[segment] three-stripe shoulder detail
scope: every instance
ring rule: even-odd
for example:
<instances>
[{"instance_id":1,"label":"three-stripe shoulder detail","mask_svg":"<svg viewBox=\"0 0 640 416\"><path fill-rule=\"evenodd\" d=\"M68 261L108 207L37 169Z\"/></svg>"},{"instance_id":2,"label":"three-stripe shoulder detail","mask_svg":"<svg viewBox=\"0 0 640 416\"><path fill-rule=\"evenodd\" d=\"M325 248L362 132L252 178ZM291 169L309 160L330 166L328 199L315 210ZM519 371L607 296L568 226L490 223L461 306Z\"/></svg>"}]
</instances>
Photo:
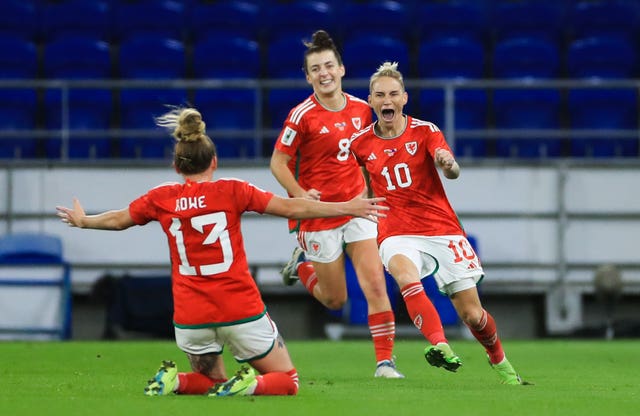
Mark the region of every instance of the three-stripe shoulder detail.
<instances>
[{"instance_id":1,"label":"three-stripe shoulder detail","mask_svg":"<svg viewBox=\"0 0 640 416\"><path fill-rule=\"evenodd\" d=\"M352 142L363 135L371 131L372 126L371 124L369 125L363 129L354 133L349 141Z\"/></svg>"},{"instance_id":2,"label":"three-stripe shoulder detail","mask_svg":"<svg viewBox=\"0 0 640 416\"><path fill-rule=\"evenodd\" d=\"M310 99L312 98L308 98L293 109L289 118L290 122L297 125L300 121L303 115L311 109L315 107L315 103Z\"/></svg>"},{"instance_id":3,"label":"three-stripe shoulder detail","mask_svg":"<svg viewBox=\"0 0 640 416\"><path fill-rule=\"evenodd\" d=\"M368 103L367 101L360 98L347 93L344 94L347 96L348 96L350 101L358 102L364 104L366 104L368 107Z\"/></svg>"},{"instance_id":4,"label":"three-stripe shoulder detail","mask_svg":"<svg viewBox=\"0 0 640 416\"><path fill-rule=\"evenodd\" d=\"M410 127L410 128L414 128L422 126L426 126L427 127L433 132L438 132L441 130L434 123L417 119L413 118L412 119Z\"/></svg>"}]
</instances>

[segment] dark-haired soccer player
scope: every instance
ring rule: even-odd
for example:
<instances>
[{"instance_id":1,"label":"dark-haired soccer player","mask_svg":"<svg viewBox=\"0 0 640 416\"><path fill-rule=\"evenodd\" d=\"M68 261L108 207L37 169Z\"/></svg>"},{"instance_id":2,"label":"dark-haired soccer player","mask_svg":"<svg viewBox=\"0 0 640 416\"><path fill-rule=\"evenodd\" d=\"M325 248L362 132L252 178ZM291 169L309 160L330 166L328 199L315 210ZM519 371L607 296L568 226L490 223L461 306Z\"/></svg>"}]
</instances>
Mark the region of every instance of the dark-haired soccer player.
<instances>
[{"instance_id":1,"label":"dark-haired soccer player","mask_svg":"<svg viewBox=\"0 0 640 416\"><path fill-rule=\"evenodd\" d=\"M313 33L311 42L306 43L303 68L306 79L313 89L313 94L291 110L276 143L270 165L274 176L291 196L324 201L338 201L347 200L366 192L366 184L361 170L349 150L349 139L353 133L371 122L372 118L371 110L365 101L342 91L342 80L346 71L340 54L328 33L322 30ZM395 318L387 292L383 268L377 252L375 224L358 218L346 216L337 218L312 219L289 223L291 232L297 231L298 246L294 251L291 259L282 272L285 284L290 285L300 280L311 294L327 308L336 310L342 308L347 300L344 251L351 258L359 284L367 301L368 323L374 346L376 362L375 377L396 378L405 377L396 369L393 354L395 331Z\"/></svg>"}]
</instances>

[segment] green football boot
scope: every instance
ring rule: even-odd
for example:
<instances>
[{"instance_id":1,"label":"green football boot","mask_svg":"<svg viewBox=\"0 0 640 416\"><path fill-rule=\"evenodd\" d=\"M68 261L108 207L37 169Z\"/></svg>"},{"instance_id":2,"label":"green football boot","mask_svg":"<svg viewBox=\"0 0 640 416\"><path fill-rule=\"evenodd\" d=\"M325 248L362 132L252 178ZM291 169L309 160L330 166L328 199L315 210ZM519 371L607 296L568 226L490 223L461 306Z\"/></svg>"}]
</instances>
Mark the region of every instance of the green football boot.
<instances>
[{"instance_id":1,"label":"green football boot","mask_svg":"<svg viewBox=\"0 0 640 416\"><path fill-rule=\"evenodd\" d=\"M425 358L430 365L437 367L442 367L447 370L455 373L462 364L460 358L455 354L447 343L438 343L438 344L427 347L424 351Z\"/></svg>"},{"instance_id":2,"label":"green football boot","mask_svg":"<svg viewBox=\"0 0 640 416\"><path fill-rule=\"evenodd\" d=\"M211 388L208 393L208 397L215 397L245 395L252 395L255 389L257 382L255 371L251 368L244 366L236 373L236 375L224 383L220 383Z\"/></svg>"},{"instance_id":3,"label":"green football boot","mask_svg":"<svg viewBox=\"0 0 640 416\"><path fill-rule=\"evenodd\" d=\"M490 366L496 371L500 379L501 384L512 385L530 385L531 383L522 380L506 357L498 364L493 364L489 362Z\"/></svg>"},{"instance_id":4,"label":"green football boot","mask_svg":"<svg viewBox=\"0 0 640 416\"><path fill-rule=\"evenodd\" d=\"M177 383L177 373L178 371L175 362L171 361L163 361L159 369L154 378L150 379L147 386L144 390L144 394L150 396L170 395L174 393L174 389Z\"/></svg>"}]
</instances>

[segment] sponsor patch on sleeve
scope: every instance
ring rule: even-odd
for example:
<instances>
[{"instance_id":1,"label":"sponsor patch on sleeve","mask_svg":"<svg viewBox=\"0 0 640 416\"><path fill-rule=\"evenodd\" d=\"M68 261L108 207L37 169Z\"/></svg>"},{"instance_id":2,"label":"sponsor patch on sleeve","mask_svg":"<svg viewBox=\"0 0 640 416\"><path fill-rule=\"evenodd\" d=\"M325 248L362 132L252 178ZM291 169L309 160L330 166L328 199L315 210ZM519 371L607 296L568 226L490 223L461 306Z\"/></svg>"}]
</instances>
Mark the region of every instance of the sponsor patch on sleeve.
<instances>
[{"instance_id":1,"label":"sponsor patch on sleeve","mask_svg":"<svg viewBox=\"0 0 640 416\"><path fill-rule=\"evenodd\" d=\"M281 143L284 145L289 146L291 145L297 133L295 130L289 127L285 127L285 129L281 139Z\"/></svg>"}]
</instances>

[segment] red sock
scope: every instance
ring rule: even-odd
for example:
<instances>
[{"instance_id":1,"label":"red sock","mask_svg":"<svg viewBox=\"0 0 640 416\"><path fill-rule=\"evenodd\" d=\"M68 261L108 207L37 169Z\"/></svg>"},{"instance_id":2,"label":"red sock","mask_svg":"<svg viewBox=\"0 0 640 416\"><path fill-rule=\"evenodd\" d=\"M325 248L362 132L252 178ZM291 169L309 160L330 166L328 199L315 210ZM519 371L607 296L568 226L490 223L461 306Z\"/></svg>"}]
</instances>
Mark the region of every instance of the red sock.
<instances>
[{"instance_id":1,"label":"red sock","mask_svg":"<svg viewBox=\"0 0 640 416\"><path fill-rule=\"evenodd\" d=\"M313 291L317 283L317 277L315 271L311 262L306 261L300 264L297 269L300 280L311 294L313 295Z\"/></svg>"},{"instance_id":2,"label":"red sock","mask_svg":"<svg viewBox=\"0 0 640 416\"><path fill-rule=\"evenodd\" d=\"M425 293L424 288L421 282L415 282L407 285L400 289L409 314L414 324L421 332L428 341L433 345L442 342L447 342L439 315L437 311Z\"/></svg>"},{"instance_id":3,"label":"red sock","mask_svg":"<svg viewBox=\"0 0 640 416\"><path fill-rule=\"evenodd\" d=\"M380 362L384 360L392 360L392 352L394 344L395 334L395 319L393 311L390 310L368 315L368 322L375 350L376 361Z\"/></svg>"},{"instance_id":4,"label":"red sock","mask_svg":"<svg viewBox=\"0 0 640 416\"><path fill-rule=\"evenodd\" d=\"M227 381L227 379L213 379L203 374L194 372L188 373L178 373L179 383L178 389L176 393L181 394L204 394L217 383L221 383Z\"/></svg>"},{"instance_id":5,"label":"red sock","mask_svg":"<svg viewBox=\"0 0 640 416\"><path fill-rule=\"evenodd\" d=\"M505 354L501 344L500 338L498 337L496 324L494 319L487 311L483 309L483 315L479 323L476 328L467 325L473 335L485 348L492 364L496 364L500 362L504 359Z\"/></svg>"},{"instance_id":6,"label":"red sock","mask_svg":"<svg viewBox=\"0 0 640 416\"><path fill-rule=\"evenodd\" d=\"M298 376L297 371L294 369L287 372L272 372L257 376L258 383L253 394L256 395L296 395L298 390Z\"/></svg>"}]
</instances>

